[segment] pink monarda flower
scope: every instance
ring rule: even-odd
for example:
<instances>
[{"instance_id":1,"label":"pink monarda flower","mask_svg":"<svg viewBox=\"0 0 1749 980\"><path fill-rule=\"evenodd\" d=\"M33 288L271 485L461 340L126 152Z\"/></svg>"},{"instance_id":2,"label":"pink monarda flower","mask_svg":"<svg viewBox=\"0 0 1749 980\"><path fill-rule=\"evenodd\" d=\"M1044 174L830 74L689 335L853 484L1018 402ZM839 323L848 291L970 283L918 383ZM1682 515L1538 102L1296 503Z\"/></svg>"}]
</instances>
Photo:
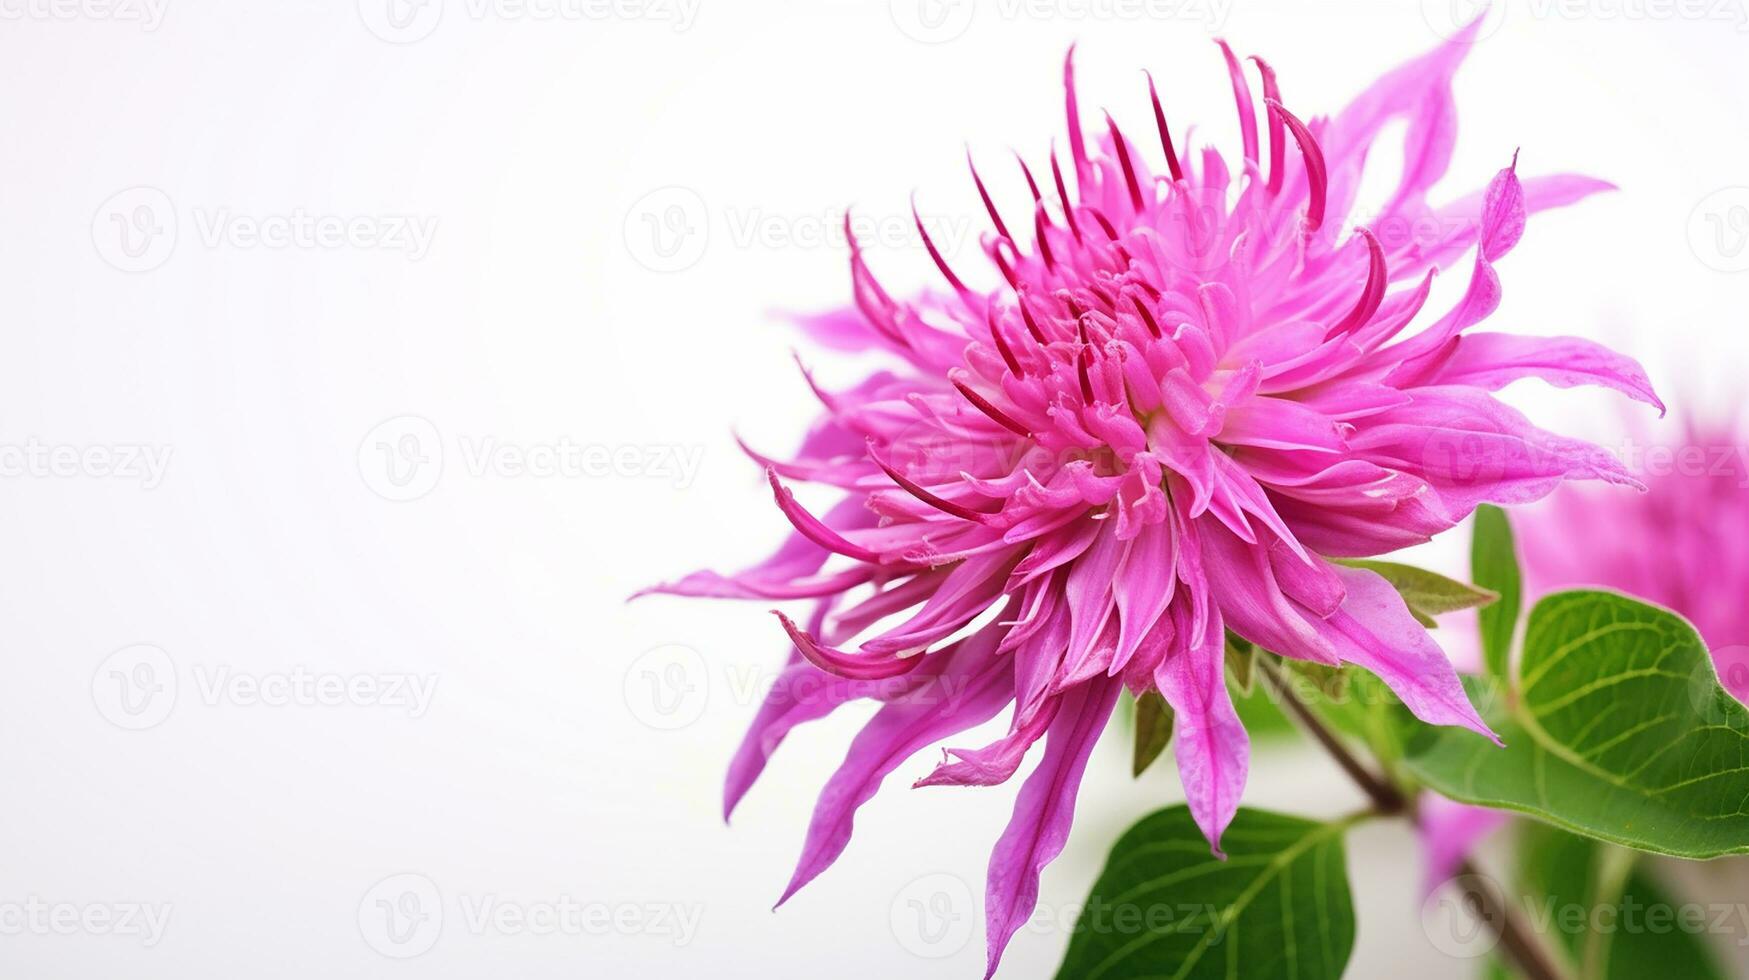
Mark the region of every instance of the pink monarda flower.
<instances>
[{"instance_id":1,"label":"pink monarda flower","mask_svg":"<svg viewBox=\"0 0 1749 980\"><path fill-rule=\"evenodd\" d=\"M884 701L822 793L785 899L829 866L848 844L855 812L912 755L1011 710L1009 734L982 748L958 748L918 785L993 785L1011 778L1036 740L1046 744L990 860L986 912L990 970L1036 904L1040 871L1064 846L1083 769L1122 689L1160 691L1176 712L1175 757L1191 811L1216 850L1245 787L1249 744L1223 683L1225 630L1287 657L1374 671L1420 719L1488 734L1446 658L1382 578L1328 560L1392 552L1452 527L1483 501L1522 504L1573 478L1634 482L1611 456L1540 430L1488 393L1522 377L1605 385L1657 404L1638 365L1586 341L1463 332L1494 311L1501 293L1493 265L1519 241L1527 213L1572 202L1608 185L1571 175L1520 181L1510 165L1482 192L1437 209L1424 199L1451 159L1456 123L1449 82L1470 40L1467 34L1387 75L1336 117L1304 121L1287 109L1273 71L1259 59L1261 106L1234 54L1222 43L1241 122L1242 154L1231 164L1214 150L1179 155L1157 96L1152 114L1163 171L1107 117L1097 137L1083 134L1071 59L1066 64L1067 156L1026 172L1032 198L1003 212L972 172L994 228L982 241L993 288L969 286L923 237L950 290L902 301L878 284L852 241L853 308L805 321L827 347L885 351L900 363L843 392L815 389L826 410L792 462L756 456L795 535L769 560L733 576L701 571L655 592L815 603L804 627L779 614L795 651L730 767L724 808L731 811L790 729L859 696ZM1397 120L1408 124L1402 179L1372 224L1345 234L1368 150L1380 131ZM1475 249L1467 290L1454 308L1413 332L1434 272ZM845 498L818 517L796 501L786 480L834 486Z\"/></svg>"}]
</instances>

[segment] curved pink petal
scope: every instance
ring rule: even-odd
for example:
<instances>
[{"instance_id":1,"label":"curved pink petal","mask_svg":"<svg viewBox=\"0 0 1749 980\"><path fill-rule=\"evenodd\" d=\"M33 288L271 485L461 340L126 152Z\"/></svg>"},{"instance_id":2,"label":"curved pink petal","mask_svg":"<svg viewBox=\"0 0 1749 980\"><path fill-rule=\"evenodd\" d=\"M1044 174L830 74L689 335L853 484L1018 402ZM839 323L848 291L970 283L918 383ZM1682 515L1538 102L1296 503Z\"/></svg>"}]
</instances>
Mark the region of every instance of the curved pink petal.
<instances>
[{"instance_id":1,"label":"curved pink petal","mask_svg":"<svg viewBox=\"0 0 1749 980\"><path fill-rule=\"evenodd\" d=\"M1040 873L1062 850L1069 833L1079 784L1091 753L1115 705L1122 684L1112 680L1096 679L1067 692L1046 736L1047 747L1043 759L1021 789L1011 820L992 852L988 873L986 913L988 956L986 980L994 974L1009 940L1036 908Z\"/></svg>"}]
</instances>

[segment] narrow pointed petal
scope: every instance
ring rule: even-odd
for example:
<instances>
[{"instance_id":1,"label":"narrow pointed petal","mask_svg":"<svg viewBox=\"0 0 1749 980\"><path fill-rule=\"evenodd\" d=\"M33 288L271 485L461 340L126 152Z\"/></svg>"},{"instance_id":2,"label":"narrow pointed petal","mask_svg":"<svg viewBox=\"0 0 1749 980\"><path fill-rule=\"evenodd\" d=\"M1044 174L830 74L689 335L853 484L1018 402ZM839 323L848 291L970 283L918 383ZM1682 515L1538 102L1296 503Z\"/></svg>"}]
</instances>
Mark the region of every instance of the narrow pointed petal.
<instances>
[{"instance_id":1,"label":"narrow pointed petal","mask_svg":"<svg viewBox=\"0 0 1749 980\"><path fill-rule=\"evenodd\" d=\"M940 663L932 666L932 675L942 681L925 694L892 702L883 707L856 737L843 764L828 781L819 798L796 869L777 904L781 904L832 864L847 846L852 835L855 811L875 794L884 778L902 763L926 747L991 719L1012 699L1012 679L1008 661L988 656L995 643L993 635L980 634L950 653L939 655Z\"/></svg>"},{"instance_id":2,"label":"narrow pointed petal","mask_svg":"<svg viewBox=\"0 0 1749 980\"><path fill-rule=\"evenodd\" d=\"M989 864L986 905L988 956L986 980L994 974L1009 940L1036 908L1040 873L1062 850L1069 834L1078 787L1091 753L1113 709L1122 685L1114 680L1098 679L1080 685L1064 696L1064 702L1046 735L1047 747L1043 759L1021 789L1011 820L995 847Z\"/></svg>"},{"instance_id":3,"label":"narrow pointed petal","mask_svg":"<svg viewBox=\"0 0 1749 980\"><path fill-rule=\"evenodd\" d=\"M1224 857L1219 840L1237 811L1249 768L1249 740L1230 700L1224 677L1224 653L1221 629L1218 624L1201 644L1187 645L1169 654L1155 675L1159 690L1175 711L1174 750L1186 798L1193 817L1216 855Z\"/></svg>"}]
</instances>

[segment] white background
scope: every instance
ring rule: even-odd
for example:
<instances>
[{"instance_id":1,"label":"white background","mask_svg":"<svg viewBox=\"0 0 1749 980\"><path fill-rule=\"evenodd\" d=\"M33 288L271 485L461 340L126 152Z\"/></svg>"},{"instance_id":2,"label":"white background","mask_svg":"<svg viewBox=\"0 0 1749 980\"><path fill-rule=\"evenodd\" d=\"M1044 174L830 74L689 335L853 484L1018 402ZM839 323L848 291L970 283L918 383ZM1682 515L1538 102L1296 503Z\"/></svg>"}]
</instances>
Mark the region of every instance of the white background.
<instances>
[{"instance_id":1,"label":"white background","mask_svg":"<svg viewBox=\"0 0 1749 980\"><path fill-rule=\"evenodd\" d=\"M933 760L913 759L859 815L856 840L836 866L775 915L813 800L864 711L802 728L788 741L728 829L718 817L722 770L783 647L762 607L626 596L700 565L729 569L763 556L783 527L729 431L785 452L814 409L787 353L797 342L780 311L826 307L849 296L836 220L848 204L880 231L871 260L895 288L934 275L902 219L909 192L969 272L981 223L962 157L968 141L1004 201L1023 193L1005 148L1039 159L1061 127L1060 56L1078 38L1085 105L1150 133L1140 68L1156 71L1176 126L1231 149L1236 127L1212 32L1271 59L1301 114L1332 111L1376 74L1438 42L1449 4L1240 1L1179 6L686 1L552 8L431 0L399 31L382 2L159 0L127 4L0 0L0 323L1 483L0 682L0 974L25 977L558 977L979 976L982 873L1014 789L906 791ZM1723 412L1741 390L1749 250L1749 109L1743 0L1687 6L1541 2L1500 9L1457 82L1462 128L1448 196L1480 186L1522 146L1522 174L1585 169L1623 190L1538 220L1501 270L1507 294L1496 328L1595 336L1637 352L1673 405ZM1353 976L1470 977L1477 962L1440 953L1423 934L1413 840L1381 825L1348 842L1360 927ZM1170 764L1132 783L1121 736L1097 751L1067 853L1044 875L1044 908L1068 921L1117 832L1178 794ZM1335 769L1313 756L1259 754L1248 802L1307 814L1339 814L1358 802ZM1528 387L1510 394L1552 426L1606 436L1631 412L1612 397ZM170 915L159 937L29 917L40 903L95 916L143 903ZM537 935L481 908L536 915L563 900L607 910L618 925ZM589 472L537 475L475 460L482 445L533 458L561 442L591 451ZM1004 976L1051 976L1066 936L1045 925L1015 938ZM257 695L295 673L352 688L327 704ZM921 943L908 900L948 894L947 940ZM340 222L338 238L261 243L253 231L317 217ZM411 883L424 926L391 936L379 905ZM169 461L155 480L86 452L143 449ZM808 350L828 383L854 378L858 366ZM386 687L412 677L435 688L417 705ZM1448 564L1463 541L1430 550Z\"/></svg>"}]
</instances>

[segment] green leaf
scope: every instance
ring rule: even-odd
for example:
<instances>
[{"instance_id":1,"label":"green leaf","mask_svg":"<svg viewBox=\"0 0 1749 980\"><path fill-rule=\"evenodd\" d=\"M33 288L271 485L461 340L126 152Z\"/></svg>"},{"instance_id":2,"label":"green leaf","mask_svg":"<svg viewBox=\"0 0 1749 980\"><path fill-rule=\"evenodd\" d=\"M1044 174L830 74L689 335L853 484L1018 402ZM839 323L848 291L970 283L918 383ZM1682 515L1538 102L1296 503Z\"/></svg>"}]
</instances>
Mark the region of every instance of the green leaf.
<instances>
[{"instance_id":1,"label":"green leaf","mask_svg":"<svg viewBox=\"0 0 1749 980\"><path fill-rule=\"evenodd\" d=\"M1641 980L1652 975L1698 980L1722 980L1723 975L1701 935L1708 922L1681 910L1646 871L1635 867L1636 853L1572 834L1547 824L1529 821L1521 824L1518 843L1520 899L1526 910L1526 920L1535 931L1557 937L1581 977L1602 980Z\"/></svg>"},{"instance_id":2,"label":"green leaf","mask_svg":"<svg viewBox=\"0 0 1749 980\"><path fill-rule=\"evenodd\" d=\"M1571 965L1585 963L1584 977L1599 977L1606 944L1606 934L1589 929L1594 908L1615 904L1621 897L1635 852L1594 841L1541 822L1524 821L1518 826L1518 895L1511 899L1524 908L1526 921L1538 935L1553 935ZM1610 856L1608 869L1604 867L1606 854Z\"/></svg>"},{"instance_id":3,"label":"green leaf","mask_svg":"<svg viewBox=\"0 0 1749 980\"><path fill-rule=\"evenodd\" d=\"M1239 719L1254 742L1271 741L1294 738L1298 733L1296 726L1283 712L1264 685L1254 684L1249 694L1240 690L1229 680L1231 696Z\"/></svg>"},{"instance_id":4,"label":"green leaf","mask_svg":"<svg viewBox=\"0 0 1749 980\"><path fill-rule=\"evenodd\" d=\"M1253 689L1254 675L1255 647L1248 641L1236 636L1229 631L1226 635L1225 650L1225 658L1226 664L1239 691L1248 695Z\"/></svg>"},{"instance_id":5,"label":"green leaf","mask_svg":"<svg viewBox=\"0 0 1749 980\"><path fill-rule=\"evenodd\" d=\"M1459 801L1526 812L1585 835L1639 849L1696 859L1749 851L1749 710L1720 688L1709 653L1692 626L1675 614L1613 593L1570 590L1543 598L1529 618L1515 699L1486 696L1493 685L1481 681L1476 703L1507 745L1504 750L1460 729L1419 727L1406 732L1404 763L1413 775L1442 794Z\"/></svg>"},{"instance_id":6,"label":"green leaf","mask_svg":"<svg viewBox=\"0 0 1749 980\"><path fill-rule=\"evenodd\" d=\"M1616 918L1619 924L1608 943L1605 976L1609 980L1643 980L1648 977L1668 977L1686 980L1723 980L1726 976L1704 938L1711 921L1699 921L1688 912L1701 911L1710 919L1712 911L1690 903L1677 903L1667 896L1658 883L1642 870L1634 870L1627 882ZM1638 922L1632 921L1637 907Z\"/></svg>"},{"instance_id":7,"label":"green leaf","mask_svg":"<svg viewBox=\"0 0 1749 980\"><path fill-rule=\"evenodd\" d=\"M1412 615L1425 626L1431 628L1437 625L1432 617L1459 610L1487 606L1500 598L1494 591L1460 582L1418 567L1394 562L1352 559L1343 559L1337 563L1350 567L1370 571L1381 576L1399 592Z\"/></svg>"},{"instance_id":8,"label":"green leaf","mask_svg":"<svg viewBox=\"0 0 1749 980\"><path fill-rule=\"evenodd\" d=\"M1471 554L1472 578L1476 585L1492 591L1499 600L1479 610L1479 617L1485 667L1489 676L1502 680L1507 677L1514 634L1521 607L1521 576L1511 525L1504 510L1491 505L1482 505L1476 509Z\"/></svg>"},{"instance_id":9,"label":"green leaf","mask_svg":"<svg viewBox=\"0 0 1749 980\"><path fill-rule=\"evenodd\" d=\"M1172 709L1159 692L1150 689L1137 699L1136 708L1133 775L1139 777L1161 754L1169 742L1173 729L1175 715Z\"/></svg>"},{"instance_id":10,"label":"green leaf","mask_svg":"<svg viewBox=\"0 0 1749 980\"><path fill-rule=\"evenodd\" d=\"M1355 929L1341 836L1352 821L1322 823L1242 808L1222 838L1228 859L1216 859L1185 806L1177 806L1151 814L1126 832L1115 846L1073 931L1057 980L1116 980L1122 978L1296 977L1300 980L1335 980L1341 976L1353 946Z\"/></svg>"}]
</instances>

